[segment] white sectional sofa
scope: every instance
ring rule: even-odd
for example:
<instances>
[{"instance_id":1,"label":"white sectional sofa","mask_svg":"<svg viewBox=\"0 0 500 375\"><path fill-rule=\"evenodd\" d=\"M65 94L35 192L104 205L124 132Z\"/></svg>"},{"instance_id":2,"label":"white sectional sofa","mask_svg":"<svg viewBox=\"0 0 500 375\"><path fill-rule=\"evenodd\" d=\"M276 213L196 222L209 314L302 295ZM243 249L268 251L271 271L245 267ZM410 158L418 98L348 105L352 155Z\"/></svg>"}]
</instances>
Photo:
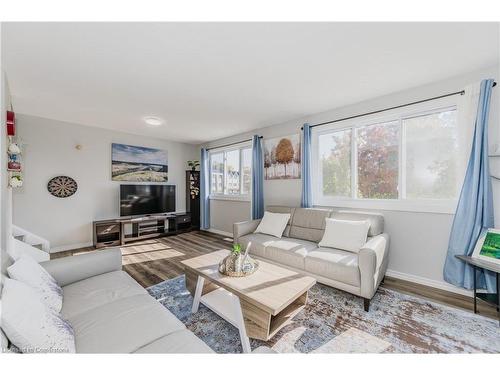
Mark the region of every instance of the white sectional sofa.
<instances>
[{"instance_id":1,"label":"white sectional sofa","mask_svg":"<svg viewBox=\"0 0 500 375\"><path fill-rule=\"evenodd\" d=\"M122 269L121 249L116 248L91 253L57 259L40 263L54 278L63 290L63 306L61 312L62 316L71 323L75 334L76 353L212 353L211 349L190 331L170 312L158 302L142 287Z\"/></svg>"},{"instance_id":2,"label":"white sectional sofa","mask_svg":"<svg viewBox=\"0 0 500 375\"><path fill-rule=\"evenodd\" d=\"M281 238L259 233L254 233L261 220L257 220L235 223L233 227L234 242L239 243L245 248L250 245L250 253L254 256L315 277L318 282L343 290L363 298L365 311L369 310L370 302L385 274L388 262L389 242L389 236L384 231L384 220L383 215L375 213L341 210L337 211L325 209L299 208L283 206L268 206L267 211L277 213L289 213L291 217ZM324 234L326 218L333 218L357 221L364 220L370 223L367 242L358 253L349 252L344 250L317 246Z\"/></svg>"}]
</instances>

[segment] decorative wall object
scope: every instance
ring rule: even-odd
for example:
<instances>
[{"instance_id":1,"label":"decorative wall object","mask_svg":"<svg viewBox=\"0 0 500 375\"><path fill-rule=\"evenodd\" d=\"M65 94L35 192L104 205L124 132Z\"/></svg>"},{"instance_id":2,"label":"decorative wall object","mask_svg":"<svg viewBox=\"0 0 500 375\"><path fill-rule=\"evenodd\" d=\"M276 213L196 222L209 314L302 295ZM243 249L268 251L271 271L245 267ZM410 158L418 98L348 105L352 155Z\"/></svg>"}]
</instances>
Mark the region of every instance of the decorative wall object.
<instances>
[{"instance_id":1,"label":"decorative wall object","mask_svg":"<svg viewBox=\"0 0 500 375\"><path fill-rule=\"evenodd\" d=\"M47 187L48 191L54 196L60 198L66 198L71 196L76 193L78 186L76 182L73 178L66 176L58 176L53 178L48 182Z\"/></svg>"},{"instance_id":2,"label":"decorative wall object","mask_svg":"<svg viewBox=\"0 0 500 375\"><path fill-rule=\"evenodd\" d=\"M287 136L269 139L264 140L264 174L266 180L285 179L299 179L301 176L301 156L300 135L297 134Z\"/></svg>"},{"instance_id":3,"label":"decorative wall object","mask_svg":"<svg viewBox=\"0 0 500 375\"><path fill-rule=\"evenodd\" d=\"M12 111L7 111L7 123L6 121L7 127L7 135L11 137L15 136L15 113Z\"/></svg>"},{"instance_id":4,"label":"decorative wall object","mask_svg":"<svg viewBox=\"0 0 500 375\"><path fill-rule=\"evenodd\" d=\"M20 155L18 154L12 154L8 153L8 159L7 170L13 172L20 172L21 170L21 164Z\"/></svg>"},{"instance_id":5,"label":"decorative wall object","mask_svg":"<svg viewBox=\"0 0 500 375\"><path fill-rule=\"evenodd\" d=\"M167 151L144 147L113 143L112 146L112 181L134 181L157 182L166 182L168 179L168 166Z\"/></svg>"},{"instance_id":6,"label":"decorative wall object","mask_svg":"<svg viewBox=\"0 0 500 375\"><path fill-rule=\"evenodd\" d=\"M21 154L21 148L15 141L15 135L16 131L15 122L15 113L12 111L7 111L6 118L6 123L8 139L7 156L8 154L7 166L7 170L9 173L9 186L13 188L17 188L22 187L23 183L22 169Z\"/></svg>"},{"instance_id":7,"label":"decorative wall object","mask_svg":"<svg viewBox=\"0 0 500 375\"><path fill-rule=\"evenodd\" d=\"M22 187L23 183L23 178L21 174L13 174L10 178L9 182L9 186L13 188L17 188Z\"/></svg>"},{"instance_id":8,"label":"decorative wall object","mask_svg":"<svg viewBox=\"0 0 500 375\"><path fill-rule=\"evenodd\" d=\"M9 154L13 154L18 155L16 154L21 154L21 150L20 146L16 143L10 143L8 147L8 152Z\"/></svg>"}]
</instances>

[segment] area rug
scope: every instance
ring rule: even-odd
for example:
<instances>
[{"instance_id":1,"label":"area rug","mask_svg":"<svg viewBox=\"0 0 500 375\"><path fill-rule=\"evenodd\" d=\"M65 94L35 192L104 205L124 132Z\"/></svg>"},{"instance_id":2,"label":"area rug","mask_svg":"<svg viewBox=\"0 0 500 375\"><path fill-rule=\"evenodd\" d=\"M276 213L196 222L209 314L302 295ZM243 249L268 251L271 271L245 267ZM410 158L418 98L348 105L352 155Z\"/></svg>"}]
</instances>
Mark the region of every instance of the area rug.
<instances>
[{"instance_id":1,"label":"area rug","mask_svg":"<svg viewBox=\"0 0 500 375\"><path fill-rule=\"evenodd\" d=\"M324 285L316 284L310 291L307 307L268 342L251 339L251 347L268 346L279 352L288 353L484 353L500 353L500 329L497 321L461 310L382 288L377 293L372 300L369 313L364 312L360 298ZM202 305L196 314L191 314L192 297L185 287L184 275L149 287L148 292L168 309L192 331L217 353L238 353L242 351L238 330L230 324Z\"/></svg>"}]
</instances>

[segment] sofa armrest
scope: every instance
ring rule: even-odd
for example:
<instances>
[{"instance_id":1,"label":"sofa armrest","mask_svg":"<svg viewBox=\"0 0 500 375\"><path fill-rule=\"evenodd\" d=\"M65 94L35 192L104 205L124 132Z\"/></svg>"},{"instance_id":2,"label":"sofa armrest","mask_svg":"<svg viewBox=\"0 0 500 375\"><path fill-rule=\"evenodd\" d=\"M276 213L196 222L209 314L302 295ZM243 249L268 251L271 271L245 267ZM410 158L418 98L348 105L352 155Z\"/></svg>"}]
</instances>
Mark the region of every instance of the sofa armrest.
<instances>
[{"instance_id":1,"label":"sofa armrest","mask_svg":"<svg viewBox=\"0 0 500 375\"><path fill-rule=\"evenodd\" d=\"M39 263L54 277L59 286L64 286L98 275L122 269L122 261L121 250L118 248L113 248L102 250L84 254L65 257Z\"/></svg>"},{"instance_id":2,"label":"sofa armrest","mask_svg":"<svg viewBox=\"0 0 500 375\"><path fill-rule=\"evenodd\" d=\"M389 243L389 238L388 234L384 233L373 237L365 244L359 252L359 257L358 262L360 270L361 282L361 296L367 298L371 298L374 294L380 281L385 273L385 270L387 266Z\"/></svg>"},{"instance_id":3,"label":"sofa armrest","mask_svg":"<svg viewBox=\"0 0 500 375\"><path fill-rule=\"evenodd\" d=\"M238 222L233 224L233 239L234 243L237 243L240 237L252 233L256 230L258 226L261 221L260 219L256 219L258 220L253 220L241 222Z\"/></svg>"}]
</instances>

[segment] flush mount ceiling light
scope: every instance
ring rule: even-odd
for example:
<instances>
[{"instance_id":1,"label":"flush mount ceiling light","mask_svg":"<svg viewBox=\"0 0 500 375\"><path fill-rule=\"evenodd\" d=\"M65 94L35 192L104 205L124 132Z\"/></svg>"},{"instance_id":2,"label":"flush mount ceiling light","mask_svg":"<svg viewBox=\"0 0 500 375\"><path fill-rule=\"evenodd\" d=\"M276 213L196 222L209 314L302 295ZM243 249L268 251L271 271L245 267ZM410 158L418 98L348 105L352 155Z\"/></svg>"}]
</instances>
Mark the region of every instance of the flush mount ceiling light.
<instances>
[{"instance_id":1,"label":"flush mount ceiling light","mask_svg":"<svg viewBox=\"0 0 500 375\"><path fill-rule=\"evenodd\" d=\"M153 116L145 116L147 117L143 117L143 121L148 125L153 126L159 126L163 124L164 122L161 118Z\"/></svg>"}]
</instances>

